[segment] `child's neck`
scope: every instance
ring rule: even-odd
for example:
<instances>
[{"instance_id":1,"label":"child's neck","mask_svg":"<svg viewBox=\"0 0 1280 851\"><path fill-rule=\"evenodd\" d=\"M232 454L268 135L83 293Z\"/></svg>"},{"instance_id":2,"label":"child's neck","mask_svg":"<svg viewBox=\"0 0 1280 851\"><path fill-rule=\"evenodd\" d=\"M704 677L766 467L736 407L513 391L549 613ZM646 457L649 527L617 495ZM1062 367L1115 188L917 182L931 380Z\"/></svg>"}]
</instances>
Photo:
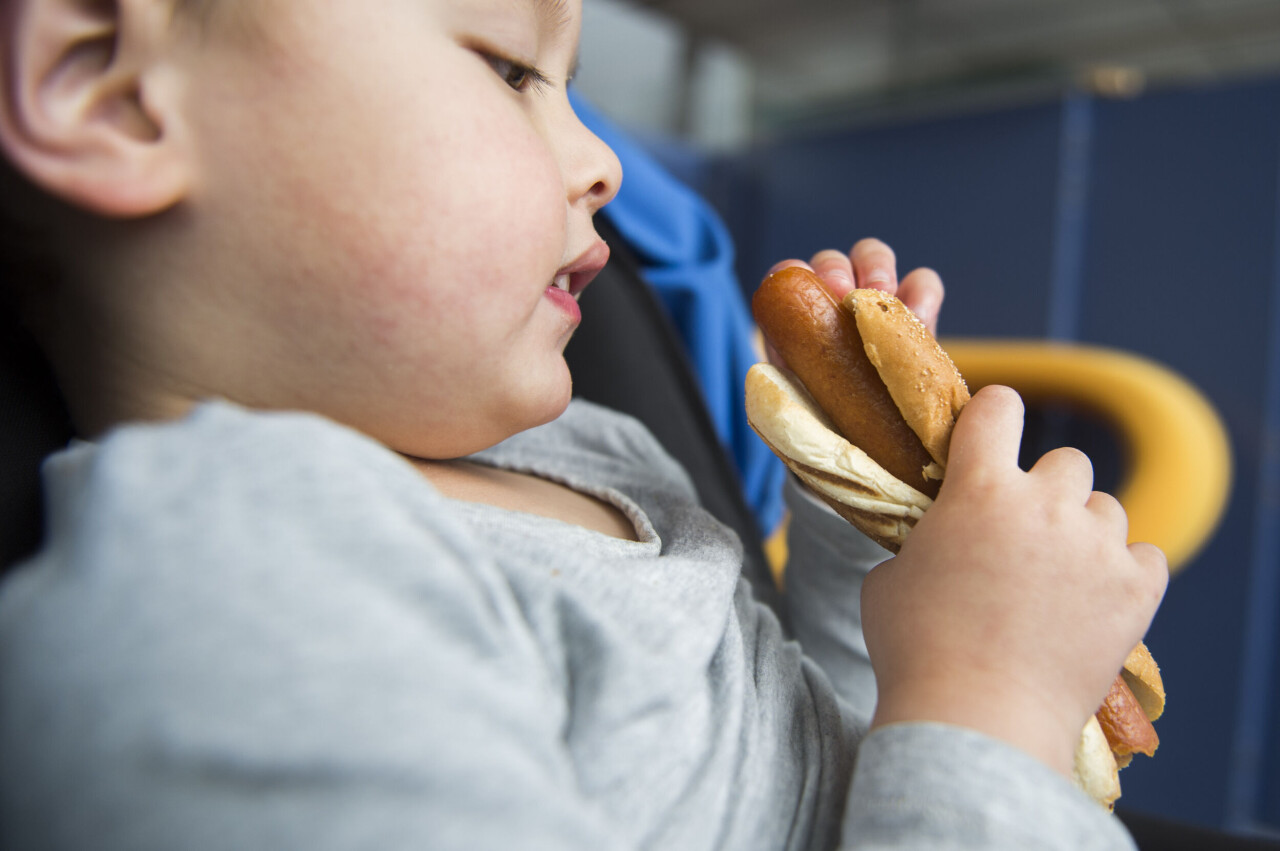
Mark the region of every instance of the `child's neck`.
<instances>
[{"instance_id":1,"label":"child's neck","mask_svg":"<svg viewBox=\"0 0 1280 851\"><path fill-rule=\"evenodd\" d=\"M414 463L427 479L445 496L463 501L481 503L556 519L626 540L637 540L634 524L616 507L593 496L572 489L559 483L533 475L490 467L464 460L450 461L433 461L414 459Z\"/></svg>"}]
</instances>

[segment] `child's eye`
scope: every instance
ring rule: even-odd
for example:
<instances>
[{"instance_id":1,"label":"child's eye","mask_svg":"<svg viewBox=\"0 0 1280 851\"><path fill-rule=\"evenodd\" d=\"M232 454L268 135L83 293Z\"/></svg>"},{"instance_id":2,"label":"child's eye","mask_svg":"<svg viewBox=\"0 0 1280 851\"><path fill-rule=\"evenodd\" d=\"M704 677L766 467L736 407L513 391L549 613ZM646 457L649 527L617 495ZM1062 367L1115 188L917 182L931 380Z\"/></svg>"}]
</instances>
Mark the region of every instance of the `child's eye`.
<instances>
[{"instance_id":1,"label":"child's eye","mask_svg":"<svg viewBox=\"0 0 1280 851\"><path fill-rule=\"evenodd\" d=\"M550 84L548 78L536 69L520 62L491 54L486 54L485 59L506 84L519 93L533 88Z\"/></svg>"}]
</instances>

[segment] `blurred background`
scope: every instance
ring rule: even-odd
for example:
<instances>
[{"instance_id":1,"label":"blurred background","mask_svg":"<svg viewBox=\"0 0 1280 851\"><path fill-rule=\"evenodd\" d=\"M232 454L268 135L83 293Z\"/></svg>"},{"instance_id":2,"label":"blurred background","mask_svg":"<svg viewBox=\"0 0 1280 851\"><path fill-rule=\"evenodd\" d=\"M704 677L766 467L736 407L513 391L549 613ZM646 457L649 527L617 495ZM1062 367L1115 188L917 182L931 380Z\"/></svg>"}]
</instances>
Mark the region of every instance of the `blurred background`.
<instances>
[{"instance_id":1,"label":"blurred background","mask_svg":"<svg viewBox=\"0 0 1280 851\"><path fill-rule=\"evenodd\" d=\"M1050 338L1113 346L1155 359L1189 379L1207 396L1227 425L1235 460L1231 497L1221 524L1200 554L1175 576L1147 642L1163 669L1170 702L1158 728L1163 743L1155 759L1138 758L1122 775L1124 807L1237 832L1280 834L1280 483L1280 0L735 0L586 0L579 92L715 206L736 239L738 276L748 293L772 262L875 235L896 248L901 270L927 265L939 270L948 286L943 336ZM1095 451L1100 482L1115 481L1124 452Z\"/></svg>"}]
</instances>

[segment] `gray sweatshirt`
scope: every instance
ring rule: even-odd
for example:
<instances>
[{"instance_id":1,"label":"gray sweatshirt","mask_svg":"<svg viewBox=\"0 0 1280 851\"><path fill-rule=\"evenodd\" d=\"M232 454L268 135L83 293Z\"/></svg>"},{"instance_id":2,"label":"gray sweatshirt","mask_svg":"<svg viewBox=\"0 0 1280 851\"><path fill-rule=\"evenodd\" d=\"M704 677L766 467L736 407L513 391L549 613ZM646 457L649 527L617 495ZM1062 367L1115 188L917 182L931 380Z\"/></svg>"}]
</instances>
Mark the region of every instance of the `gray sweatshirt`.
<instances>
[{"instance_id":1,"label":"gray sweatshirt","mask_svg":"<svg viewBox=\"0 0 1280 851\"><path fill-rule=\"evenodd\" d=\"M886 554L802 495L792 494L791 556L784 599L793 636L742 580L740 542L699 507L688 479L640 425L602 409L575 402L561 419L476 456L484 462L548 476L616 504L635 524L639 542L621 541L546 518L444 499L404 460L361 435L310 415L254 413L212 402L178 423L124 427L97 444L74 445L45 464L49 533L44 550L0 585L0 847L7 849L605 849L1034 848L1130 848L1124 829L1054 772L1012 747L970 731L939 725L899 725L864 735L876 693L859 626L860 578Z\"/></svg>"}]
</instances>

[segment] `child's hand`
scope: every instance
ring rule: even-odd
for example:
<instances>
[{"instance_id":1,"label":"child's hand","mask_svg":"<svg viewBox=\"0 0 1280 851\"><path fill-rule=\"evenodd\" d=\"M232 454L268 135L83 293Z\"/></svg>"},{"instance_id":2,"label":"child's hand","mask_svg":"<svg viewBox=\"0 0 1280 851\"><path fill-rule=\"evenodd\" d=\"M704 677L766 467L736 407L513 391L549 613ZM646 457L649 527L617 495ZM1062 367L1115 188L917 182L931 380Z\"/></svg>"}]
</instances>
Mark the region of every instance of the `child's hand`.
<instances>
[{"instance_id":1,"label":"child's hand","mask_svg":"<svg viewBox=\"0 0 1280 851\"><path fill-rule=\"evenodd\" d=\"M1086 719L1096 711L1129 650L1143 637L1163 595L1168 575L1163 553L1149 544L1126 545L1127 518L1114 498L1092 491L1092 469L1087 457L1072 448L1049 452L1027 473L1017 466L1023 410L1019 396L1007 388L990 387L978 392L962 413L952 439L947 475L938 498L913 531L897 557L871 571L862 591L863 626L880 693L874 726L903 721L934 721L964 725L1009 741L1069 776L1073 752Z\"/></svg>"},{"instance_id":2,"label":"child's hand","mask_svg":"<svg viewBox=\"0 0 1280 851\"><path fill-rule=\"evenodd\" d=\"M776 264L771 271L790 265L808 265L825 282L837 299L841 299L854 288L875 288L894 294L924 323L931 333L936 335L938 319L944 296L943 283L937 273L927 268L915 269L899 281L896 266L896 256L889 246L877 239L867 238L856 243L848 254L833 250L824 250L814 255L807 264L799 260L789 260Z\"/></svg>"}]
</instances>

